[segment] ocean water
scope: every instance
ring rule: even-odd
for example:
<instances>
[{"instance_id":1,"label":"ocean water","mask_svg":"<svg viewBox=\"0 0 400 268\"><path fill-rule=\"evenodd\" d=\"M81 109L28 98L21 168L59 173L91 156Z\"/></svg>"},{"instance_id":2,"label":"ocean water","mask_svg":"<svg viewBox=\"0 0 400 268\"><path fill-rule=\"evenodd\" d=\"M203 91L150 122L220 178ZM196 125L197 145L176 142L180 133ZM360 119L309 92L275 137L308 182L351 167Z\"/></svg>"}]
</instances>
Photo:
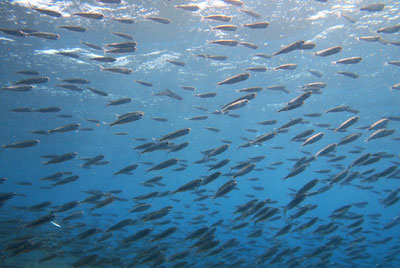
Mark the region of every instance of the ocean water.
<instances>
[{"instance_id":1,"label":"ocean water","mask_svg":"<svg viewBox=\"0 0 400 268\"><path fill-rule=\"evenodd\" d=\"M0 178L1 267L400 267L399 216L400 78L400 3L396 1L342 0L314 1L310 0L176 1L97 1L5 0L0 2L0 79L1 85ZM321 50L339 46L337 53L321 57ZM80 16L77 12L104 15L97 19ZM54 40L36 36L38 32L51 33ZM232 32L212 28L221 25L231 25ZM317 133L323 137L303 145L306 140ZM115 62L100 62L92 58L104 56ZM80 26L81 33L59 27ZM112 101L128 98L124 104L108 105ZM131 49L114 53L110 50L119 46ZM211 15L223 15L224 21L206 18ZM354 133L356 139L347 143L342 139ZM229 46L214 43L222 40L232 40ZM74 152L70 160L56 157ZM148 18L159 17L169 20L161 23ZM252 87L256 87L255 97L246 92ZM216 93L208 99L200 96L205 93ZM133 19L123 23L114 18ZM96 45L98 49L87 46L83 42ZM38 77L48 77L43 81L34 81ZM228 80L239 74L242 79ZM118 125L117 118L127 120ZM78 78L83 81L61 81ZM212 59L215 55L227 58ZM303 101L293 100L300 95ZM20 72L35 71L31 75ZM122 37L112 33L128 34Z\"/></svg>"}]
</instances>

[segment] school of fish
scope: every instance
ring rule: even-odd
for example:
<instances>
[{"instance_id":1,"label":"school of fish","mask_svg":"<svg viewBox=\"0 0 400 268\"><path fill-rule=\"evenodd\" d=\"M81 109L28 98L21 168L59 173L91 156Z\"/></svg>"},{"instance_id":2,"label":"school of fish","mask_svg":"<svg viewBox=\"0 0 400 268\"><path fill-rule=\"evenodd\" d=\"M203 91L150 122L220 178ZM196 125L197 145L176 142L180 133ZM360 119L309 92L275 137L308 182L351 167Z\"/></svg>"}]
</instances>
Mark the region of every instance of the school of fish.
<instances>
[{"instance_id":1,"label":"school of fish","mask_svg":"<svg viewBox=\"0 0 400 268\"><path fill-rule=\"evenodd\" d=\"M266 1L247 0L177 1L92 0L88 1L7 0L0 3L1 90L0 181L1 240L0 267L208 267L400 267L400 239L400 167L400 110L400 5L395 1L290 0Z\"/></svg>"}]
</instances>

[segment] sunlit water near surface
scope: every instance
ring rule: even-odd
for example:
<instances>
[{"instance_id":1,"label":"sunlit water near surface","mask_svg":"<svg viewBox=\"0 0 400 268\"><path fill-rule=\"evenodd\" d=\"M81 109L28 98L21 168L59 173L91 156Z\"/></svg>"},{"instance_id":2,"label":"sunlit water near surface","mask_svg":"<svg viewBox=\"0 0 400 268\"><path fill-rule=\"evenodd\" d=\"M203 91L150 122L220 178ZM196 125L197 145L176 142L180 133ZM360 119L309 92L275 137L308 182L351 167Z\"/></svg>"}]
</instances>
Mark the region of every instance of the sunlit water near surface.
<instances>
[{"instance_id":1,"label":"sunlit water near surface","mask_svg":"<svg viewBox=\"0 0 400 268\"><path fill-rule=\"evenodd\" d=\"M396 1L267 1L141 1L123 0L116 4L93 0L83 1L18 0L0 2L0 43L1 121L0 142L3 146L0 153L1 267L400 267L399 217L400 79L400 4ZM103 14L100 20L76 15L77 11ZM338 52L327 56L318 56L324 49L341 46ZM124 43L133 51L114 53L110 50ZM235 32L212 29L221 25L237 25ZM55 40L33 36L39 32L57 34ZM211 15L223 15L231 21L206 19ZM221 40L234 40L232 47L214 43ZM72 25L82 27L80 32L59 27ZM23 80L47 76L43 83ZM111 57L112 62L101 62L92 58ZM149 17L166 18L169 23L153 21ZM57 156L74 152L70 158L58 160ZM360 57L358 62L340 62L351 57ZM307 139L320 132L322 139L308 140L303 146ZM347 143L343 138L355 133L355 139ZM267 27L255 28L257 22L268 22ZM115 18L133 19L133 23L123 23ZM241 74L244 79L222 81ZM126 103L111 105L112 101L126 99ZM277 52L292 43L292 50ZM73 78L85 79L81 81L61 81ZM216 93L206 99L204 93Z\"/></svg>"}]
</instances>

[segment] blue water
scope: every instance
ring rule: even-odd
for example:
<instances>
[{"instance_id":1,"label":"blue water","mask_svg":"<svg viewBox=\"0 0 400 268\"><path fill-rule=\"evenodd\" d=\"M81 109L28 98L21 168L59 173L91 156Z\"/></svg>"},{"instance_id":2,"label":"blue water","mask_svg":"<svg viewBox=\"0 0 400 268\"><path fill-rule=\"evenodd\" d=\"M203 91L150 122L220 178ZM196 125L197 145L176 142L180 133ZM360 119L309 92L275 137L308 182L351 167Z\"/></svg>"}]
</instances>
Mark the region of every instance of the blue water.
<instances>
[{"instance_id":1,"label":"blue water","mask_svg":"<svg viewBox=\"0 0 400 268\"><path fill-rule=\"evenodd\" d=\"M20 37L0 32L0 79L2 88L8 87L23 79L35 76L16 74L22 70L34 70L51 79L26 92L1 91L0 144L4 146L27 140L39 140L38 145L25 148L2 148L0 154L0 177L6 178L0 186L1 267L399 267L398 187L399 163L400 91L391 87L399 83L400 68L389 61L400 61L399 46L399 33L377 33L377 29L400 24L398 1L384 1L384 9L377 12L359 11L373 1L259 1L245 0L242 8L220 1L123 1L119 4L108 4L93 0L85 1L16 0L0 2L0 28L30 30L60 34L59 40L49 40L30 36ZM89 42L107 49L106 44L128 41L111 32L129 33L137 44L135 53L112 54L88 48L81 42ZM284 180L302 157L310 158L327 145L339 143L342 138L353 133L361 133L361 137L351 143L339 146L327 156L319 156L304 165L305 171ZM167 141L172 143L169 148L146 153L132 148L148 142L158 143L163 136L182 128L191 128L189 134ZM303 85L323 81L327 86L304 101L300 107L289 111L276 112L302 93ZM250 87L263 87L244 107L223 114L214 113L225 104L248 93L235 91ZM218 171L223 174L211 183L183 192L171 193L190 181L207 176ZM233 84L217 86L218 82L257 66L267 67L267 72L252 72L247 80ZM291 139L298 134L311 129L325 134L321 140L305 146ZM381 118L389 118L388 125L380 127L395 132L385 137L366 141L375 130L366 129ZM298 40L315 43L315 48L271 56L281 48ZM246 176L231 176L240 170L231 168L237 164L259 156L264 156ZM136 121L121 125L109 126L120 114L143 110L144 116ZM84 90L76 92L56 86L69 78L82 78L91 82L86 85L76 84ZM298 190L315 178L319 182L304 194L304 201L292 208L288 206ZM257 44L258 48L221 46L208 41L229 39ZM61 155L70 152L79 153L72 160L46 165L46 155ZM73 123L80 123L79 129L63 133L33 134L38 130L50 130ZM60 107L62 111L46 113L9 111L23 106L38 109L53 106ZM108 164L82 168L83 159L103 154ZM332 178L346 170L359 173L350 183L332 182ZM170 213L156 220L144 221L143 216L171 205ZM218 188L233 178L238 185L221 197L215 197ZM354 160L368 153L380 160L368 165L353 165ZM152 228L151 233L132 243L123 243L124 239L146 228ZM149 168L171 158L178 158L180 162L170 167L148 172ZM324 57L315 56L316 52L334 46L343 46L339 53ZM99 66L131 68L133 73L127 75L101 70ZM272 131L277 132L275 137L260 144L242 145ZM228 142L229 150L208 158L203 151L216 148ZM359 120L342 132L333 130L352 116L359 116ZM77 12L98 12L105 16L98 20L71 15ZM125 219L133 219L136 223L111 232L106 230ZM202 17L217 14L232 16L232 22L207 20ZM210 29L223 23L239 26L233 33ZM36 12L32 7L50 9L62 13L58 18ZM115 63L99 63L89 58L106 55L117 58ZM328 109L345 105L358 112L325 113ZM262 21L270 22L266 29L251 29L242 25ZM77 207L58 213L59 206L71 201L81 201ZM167 89L181 96L182 100L154 95ZM130 103L106 107L109 101L126 97L132 98ZM88 29L83 33L57 28L64 25L77 25ZM279 131L280 126L300 117L306 122ZM76 174L80 179L67 184L53 187L56 182ZM118 199L103 208L91 209L111 195ZM198 57L199 54L224 55L229 59L220 61ZM95 189L102 197L93 203L82 202ZM139 165L130 175L114 173L131 164ZM361 57L358 64L335 64L339 59ZM173 227L177 230L165 238L152 242L159 233ZM163 24L148 20L148 16L167 17L172 23ZM294 230L316 216L316 224L300 232ZM141 212L128 212L139 203L151 204L150 208ZM139 202L132 198L158 191L158 196ZM291 218L298 210L313 205L317 206L296 219ZM209 166L228 158L229 164L209 172ZM51 181L41 179L57 172L71 173ZM54 217L30 228L34 220L53 213ZM175 7L195 3L200 9L194 12ZM275 70L279 65L297 63L295 70ZM83 217L67 221L62 218L82 210ZM80 240L79 234L93 228L98 228L96 233ZM168 152L174 145L189 142L187 147L176 152ZM113 17L133 18L134 24L118 23ZM355 73L360 77L355 79L337 74L338 70ZM108 93L107 98L94 94L86 88L91 87ZM254 18L242 12L241 8L258 12L262 17ZM284 85L289 93L267 89L274 85ZM55 54L61 51L77 53L78 59ZM162 175L160 183L142 184L146 180ZM368 42L358 38L379 35L381 40ZM256 221L275 208L278 212L266 220ZM234 211L254 199L253 205L239 213ZM52 203L37 211L31 207L43 202ZM196 94L217 93L214 98L199 98ZM193 239L187 237L202 227L205 231ZM308 69L317 70L324 75L319 78L309 73ZM166 60L177 60L185 63L184 67L171 64ZM197 121L188 119L206 114L208 119ZM339 214L332 212L347 205L351 207ZM181 259L173 260L172 255L187 252ZM327 162L336 156L346 156L338 162ZM134 80L150 82L152 87L143 86ZM257 124L266 120L277 120L271 125ZM183 90L180 86L194 86L196 91ZM236 231L231 228L242 223L249 223ZM271 55L270 59L257 57L256 53ZM292 226L288 232L279 233L287 224ZM104 234L112 234L109 239L98 241ZM166 122L155 121L152 117L167 118ZM388 175L380 173L390 167L394 168ZM330 223L331 230L317 230ZM321 113L319 117L305 116L312 113ZM206 127L218 128L219 132L209 131ZM355 22L346 19L341 14L351 16ZM255 231L260 233L255 237L248 237ZM205 163L193 163L204 158ZM361 173L373 168L370 174ZM233 238L233 245L225 245ZM323 128L317 124L330 124ZM264 208L264 214L256 216ZM327 191L320 190L331 185Z\"/></svg>"}]
</instances>

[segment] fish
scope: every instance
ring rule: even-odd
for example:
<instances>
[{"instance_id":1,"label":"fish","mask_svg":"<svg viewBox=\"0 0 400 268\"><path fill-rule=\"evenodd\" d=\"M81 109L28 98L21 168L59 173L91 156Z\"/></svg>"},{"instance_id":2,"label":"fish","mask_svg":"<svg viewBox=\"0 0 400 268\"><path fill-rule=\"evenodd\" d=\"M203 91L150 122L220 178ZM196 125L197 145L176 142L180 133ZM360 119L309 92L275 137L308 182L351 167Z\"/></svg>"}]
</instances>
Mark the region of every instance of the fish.
<instances>
[{"instance_id":1,"label":"fish","mask_svg":"<svg viewBox=\"0 0 400 268\"><path fill-rule=\"evenodd\" d=\"M197 89L195 87L189 86L180 86L181 88L189 91L194 91Z\"/></svg>"},{"instance_id":2,"label":"fish","mask_svg":"<svg viewBox=\"0 0 400 268\"><path fill-rule=\"evenodd\" d=\"M359 75L355 73L351 72L342 71L338 71L337 74L338 74L348 77L355 79L359 78Z\"/></svg>"},{"instance_id":3,"label":"fish","mask_svg":"<svg viewBox=\"0 0 400 268\"><path fill-rule=\"evenodd\" d=\"M92 255L88 255L81 258L77 261L73 263L71 267L74 268L83 267L89 265L90 265L95 262L98 257L98 255L96 254L90 254ZM102 1L107 1L105 0L100 0Z\"/></svg>"},{"instance_id":4,"label":"fish","mask_svg":"<svg viewBox=\"0 0 400 268\"><path fill-rule=\"evenodd\" d=\"M168 60L167 58L167 62L171 63L172 64L177 66L184 67L186 65L185 62L173 60Z\"/></svg>"},{"instance_id":5,"label":"fish","mask_svg":"<svg viewBox=\"0 0 400 268\"><path fill-rule=\"evenodd\" d=\"M251 23L245 24L242 26L252 29L264 29L268 27L269 26L269 22L254 22L256 23Z\"/></svg>"},{"instance_id":6,"label":"fish","mask_svg":"<svg viewBox=\"0 0 400 268\"><path fill-rule=\"evenodd\" d=\"M3 61L1 95L3 101L2 164L0 204L7 216L2 219L3 255L0 266L51 266L60 263L73 267L290 267L397 266L400 247L395 232L400 222L400 217L389 215L400 202L400 168L396 143L400 138L396 133L400 116L395 110L400 86L397 75L400 64L395 51L400 44L397 1L359 2L343 6L328 0L300 1L145 1L141 4L118 0L95 0L94 5L61 3L21 5L21 1L4 1L6 23L0 29Z\"/></svg>"},{"instance_id":7,"label":"fish","mask_svg":"<svg viewBox=\"0 0 400 268\"><path fill-rule=\"evenodd\" d=\"M220 61L224 61L228 59L228 57L223 55L207 55L206 57L209 59Z\"/></svg>"},{"instance_id":8,"label":"fish","mask_svg":"<svg viewBox=\"0 0 400 268\"><path fill-rule=\"evenodd\" d=\"M51 185L53 187L61 185L64 185L75 181L79 179L79 176L78 175L74 175L69 177L68 177L61 180Z\"/></svg>"},{"instance_id":9,"label":"fish","mask_svg":"<svg viewBox=\"0 0 400 268\"><path fill-rule=\"evenodd\" d=\"M204 120L208 119L208 116L207 115L203 115L201 116L197 116L190 118L186 118L186 120L190 120L195 121Z\"/></svg>"},{"instance_id":10,"label":"fish","mask_svg":"<svg viewBox=\"0 0 400 268\"><path fill-rule=\"evenodd\" d=\"M231 40L227 39L228 40L215 40L209 41L209 43L214 44L225 46L232 46L230 47L236 46L240 43L239 42L235 40Z\"/></svg>"},{"instance_id":11,"label":"fish","mask_svg":"<svg viewBox=\"0 0 400 268\"><path fill-rule=\"evenodd\" d=\"M154 171L154 170L158 170L162 169L167 168L178 163L179 159L175 158L171 159L169 159L158 164L153 166L145 171L147 172Z\"/></svg>"},{"instance_id":12,"label":"fish","mask_svg":"<svg viewBox=\"0 0 400 268\"><path fill-rule=\"evenodd\" d=\"M253 93L258 92L262 90L262 87L248 87L250 88L245 88L237 90L235 91L240 92L248 92Z\"/></svg>"},{"instance_id":13,"label":"fish","mask_svg":"<svg viewBox=\"0 0 400 268\"><path fill-rule=\"evenodd\" d=\"M117 32L113 32L111 33L119 37L129 40L133 40L133 36L125 33Z\"/></svg>"},{"instance_id":14,"label":"fish","mask_svg":"<svg viewBox=\"0 0 400 268\"><path fill-rule=\"evenodd\" d=\"M381 28L377 30L377 33L386 33L390 34L399 32L400 30L400 24L396 24L398 25L389 26Z\"/></svg>"},{"instance_id":15,"label":"fish","mask_svg":"<svg viewBox=\"0 0 400 268\"><path fill-rule=\"evenodd\" d=\"M396 131L392 129L379 129L372 133L366 140L367 142L371 140L385 137L391 135Z\"/></svg>"},{"instance_id":16,"label":"fish","mask_svg":"<svg viewBox=\"0 0 400 268\"><path fill-rule=\"evenodd\" d=\"M216 192L212 198L214 199L219 198L226 195L228 193L234 189L237 184L238 183L234 180L231 180L229 181L221 186L222 187L218 188Z\"/></svg>"},{"instance_id":17,"label":"fish","mask_svg":"<svg viewBox=\"0 0 400 268\"><path fill-rule=\"evenodd\" d=\"M302 103L312 95L312 91L307 91L303 93L297 97L293 99L288 102L288 105L293 105L297 104Z\"/></svg>"},{"instance_id":18,"label":"fish","mask_svg":"<svg viewBox=\"0 0 400 268\"><path fill-rule=\"evenodd\" d=\"M210 29L214 30L229 31L236 31L238 27L234 25L221 25L213 27Z\"/></svg>"},{"instance_id":19,"label":"fish","mask_svg":"<svg viewBox=\"0 0 400 268\"><path fill-rule=\"evenodd\" d=\"M37 109L34 109L34 112L40 112L44 113L53 112L57 112L61 111L61 108L59 107L52 106L50 107L41 108Z\"/></svg>"},{"instance_id":20,"label":"fish","mask_svg":"<svg viewBox=\"0 0 400 268\"><path fill-rule=\"evenodd\" d=\"M283 47L278 51L273 54L275 56L282 54L286 54L300 48L301 45L304 44L305 41L303 40L299 40Z\"/></svg>"},{"instance_id":21,"label":"fish","mask_svg":"<svg viewBox=\"0 0 400 268\"><path fill-rule=\"evenodd\" d=\"M320 156L324 156L328 155L328 154L336 149L337 145L336 143L331 143L333 144L330 144L326 146L316 153L314 156L316 158Z\"/></svg>"},{"instance_id":22,"label":"fish","mask_svg":"<svg viewBox=\"0 0 400 268\"><path fill-rule=\"evenodd\" d=\"M358 113L358 111L352 109L348 106L346 105L342 105L340 106L339 106L326 110L326 113L330 113L343 112Z\"/></svg>"},{"instance_id":23,"label":"fish","mask_svg":"<svg viewBox=\"0 0 400 268\"><path fill-rule=\"evenodd\" d=\"M2 145L2 148L9 148L18 149L32 147L37 145L41 141L37 140L23 140L25 141L21 141L13 143Z\"/></svg>"},{"instance_id":24,"label":"fish","mask_svg":"<svg viewBox=\"0 0 400 268\"><path fill-rule=\"evenodd\" d=\"M315 52L315 55L318 56L324 57L332 55L339 53L342 49L342 47L340 46L333 46L335 47L331 47L320 51Z\"/></svg>"},{"instance_id":25,"label":"fish","mask_svg":"<svg viewBox=\"0 0 400 268\"><path fill-rule=\"evenodd\" d=\"M27 228L31 228L39 226L50 222L55 219L55 214L53 213L49 213L51 214L45 215L27 223L24 227Z\"/></svg>"},{"instance_id":26,"label":"fish","mask_svg":"<svg viewBox=\"0 0 400 268\"><path fill-rule=\"evenodd\" d=\"M217 85L225 85L225 84L229 85L233 84L246 80L250 77L250 73L241 73L227 78L217 83Z\"/></svg>"},{"instance_id":27,"label":"fish","mask_svg":"<svg viewBox=\"0 0 400 268\"><path fill-rule=\"evenodd\" d=\"M22 85L8 86L3 88L3 90L5 90L15 92L24 92L31 91L34 87L32 85L28 85L20 84Z\"/></svg>"},{"instance_id":28,"label":"fish","mask_svg":"<svg viewBox=\"0 0 400 268\"><path fill-rule=\"evenodd\" d=\"M384 9L385 5L384 3L375 3L365 6L361 7L360 10L360 11L377 12L382 11Z\"/></svg>"},{"instance_id":29,"label":"fish","mask_svg":"<svg viewBox=\"0 0 400 268\"><path fill-rule=\"evenodd\" d=\"M381 39L381 37L379 36L364 36L360 37L357 39L369 42L375 42Z\"/></svg>"},{"instance_id":30,"label":"fish","mask_svg":"<svg viewBox=\"0 0 400 268\"><path fill-rule=\"evenodd\" d=\"M261 66L255 66L257 67L252 67L246 68L246 71L259 72L263 72L267 71L267 67Z\"/></svg>"},{"instance_id":31,"label":"fish","mask_svg":"<svg viewBox=\"0 0 400 268\"><path fill-rule=\"evenodd\" d=\"M373 130L382 129L386 128L386 127L390 120L387 118L383 118L379 120L374 123L370 126L369 126L368 130L370 131Z\"/></svg>"},{"instance_id":32,"label":"fish","mask_svg":"<svg viewBox=\"0 0 400 268\"><path fill-rule=\"evenodd\" d=\"M179 95L175 93L168 89L165 90L165 91L157 93L153 93L153 96L167 96L173 99L179 100L180 101L184 99Z\"/></svg>"},{"instance_id":33,"label":"fish","mask_svg":"<svg viewBox=\"0 0 400 268\"><path fill-rule=\"evenodd\" d=\"M137 44L137 42L129 41L125 42L122 42L106 44L106 47L109 47L119 49L132 49L136 48Z\"/></svg>"},{"instance_id":34,"label":"fish","mask_svg":"<svg viewBox=\"0 0 400 268\"><path fill-rule=\"evenodd\" d=\"M85 18L91 19L100 20L104 18L104 15L100 13L94 12L75 12L77 13L73 13L72 15L79 16Z\"/></svg>"},{"instance_id":35,"label":"fish","mask_svg":"<svg viewBox=\"0 0 400 268\"><path fill-rule=\"evenodd\" d=\"M303 164L299 166L290 171L290 173L283 178L285 180L291 177L293 177L301 173L305 170L308 165L307 164Z\"/></svg>"},{"instance_id":36,"label":"fish","mask_svg":"<svg viewBox=\"0 0 400 268\"><path fill-rule=\"evenodd\" d=\"M48 82L51 79L48 77L34 77L30 78L27 78L19 81L14 84L18 85L22 85L21 84L25 85L40 84Z\"/></svg>"},{"instance_id":37,"label":"fish","mask_svg":"<svg viewBox=\"0 0 400 268\"><path fill-rule=\"evenodd\" d=\"M273 68L276 70L293 70L297 68L299 66L296 64L284 64L282 65L281 65L277 67Z\"/></svg>"},{"instance_id":38,"label":"fish","mask_svg":"<svg viewBox=\"0 0 400 268\"><path fill-rule=\"evenodd\" d=\"M279 126L279 130L288 128L295 125L300 123L304 123L304 120L301 118L296 118L289 121L289 122L285 124L280 127Z\"/></svg>"},{"instance_id":39,"label":"fish","mask_svg":"<svg viewBox=\"0 0 400 268\"><path fill-rule=\"evenodd\" d=\"M107 62L109 63L114 62L118 59L112 57L106 56L102 56L98 57L94 57L89 59L92 60L100 62Z\"/></svg>"},{"instance_id":40,"label":"fish","mask_svg":"<svg viewBox=\"0 0 400 268\"><path fill-rule=\"evenodd\" d=\"M160 17L153 17L149 16L151 17L146 17L146 19L156 22L163 24L170 24L171 22L171 20L166 18Z\"/></svg>"},{"instance_id":41,"label":"fish","mask_svg":"<svg viewBox=\"0 0 400 268\"><path fill-rule=\"evenodd\" d=\"M226 22L230 22L232 20L232 16L229 16L217 14L218 15L211 15L205 16L201 19L206 20L213 20Z\"/></svg>"},{"instance_id":42,"label":"fish","mask_svg":"<svg viewBox=\"0 0 400 268\"><path fill-rule=\"evenodd\" d=\"M347 58L341 59L335 62L337 64L354 64L358 63L363 59L360 57L349 57L351 58Z\"/></svg>"},{"instance_id":43,"label":"fish","mask_svg":"<svg viewBox=\"0 0 400 268\"><path fill-rule=\"evenodd\" d=\"M187 5L176 5L175 8L182 9L188 11L197 11L201 8L197 5L193 4L189 4Z\"/></svg>"},{"instance_id":44,"label":"fish","mask_svg":"<svg viewBox=\"0 0 400 268\"><path fill-rule=\"evenodd\" d=\"M170 140L186 135L190 133L191 129L192 128L183 128L167 134L162 137L159 141L161 142L163 141Z\"/></svg>"},{"instance_id":45,"label":"fish","mask_svg":"<svg viewBox=\"0 0 400 268\"><path fill-rule=\"evenodd\" d=\"M336 132L339 131L343 131L347 129L349 127L354 124L358 121L360 117L358 116L354 116L350 118L343 122L340 126L333 130Z\"/></svg>"},{"instance_id":46,"label":"fish","mask_svg":"<svg viewBox=\"0 0 400 268\"><path fill-rule=\"evenodd\" d=\"M179 192L183 192L192 190L198 187L202 184L203 179L202 178L199 178L192 180L183 185L179 187L174 191L172 193L174 194Z\"/></svg>"},{"instance_id":47,"label":"fish","mask_svg":"<svg viewBox=\"0 0 400 268\"><path fill-rule=\"evenodd\" d=\"M295 141L300 141L304 140L304 138L312 134L314 131L313 129L309 129L309 130L304 131L298 134L290 140Z\"/></svg>"},{"instance_id":48,"label":"fish","mask_svg":"<svg viewBox=\"0 0 400 268\"><path fill-rule=\"evenodd\" d=\"M18 107L20 108L15 108L8 111L15 112L24 112L22 113L29 112L33 112L34 110L33 108L29 107Z\"/></svg>"},{"instance_id":49,"label":"fish","mask_svg":"<svg viewBox=\"0 0 400 268\"><path fill-rule=\"evenodd\" d=\"M85 42L82 41L82 45L83 44L90 48L97 50L103 50L103 49L102 47L91 43Z\"/></svg>"},{"instance_id":50,"label":"fish","mask_svg":"<svg viewBox=\"0 0 400 268\"><path fill-rule=\"evenodd\" d=\"M43 14L53 17L57 18L62 17L62 14L60 12L53 10L49 9L39 8L32 7L32 9L42 14Z\"/></svg>"},{"instance_id":51,"label":"fish","mask_svg":"<svg viewBox=\"0 0 400 268\"><path fill-rule=\"evenodd\" d=\"M239 42L238 45L246 47L253 49L257 49L258 47L259 46L253 43L247 42Z\"/></svg>"},{"instance_id":52,"label":"fish","mask_svg":"<svg viewBox=\"0 0 400 268\"><path fill-rule=\"evenodd\" d=\"M79 32L86 32L87 29L86 28L81 26L67 25L62 25L64 26L60 26L57 28L65 29L70 31Z\"/></svg>"},{"instance_id":53,"label":"fish","mask_svg":"<svg viewBox=\"0 0 400 268\"><path fill-rule=\"evenodd\" d=\"M357 21L351 16L347 14L342 13L341 12L340 17L345 18L348 22L352 23L356 23Z\"/></svg>"},{"instance_id":54,"label":"fish","mask_svg":"<svg viewBox=\"0 0 400 268\"><path fill-rule=\"evenodd\" d=\"M72 159L76 157L78 153L76 152L68 152L70 153L60 154L62 155L57 155L53 157L52 157L47 161L42 163L46 165L59 163L67 161Z\"/></svg>"},{"instance_id":55,"label":"fish","mask_svg":"<svg viewBox=\"0 0 400 268\"><path fill-rule=\"evenodd\" d=\"M305 42L301 44L300 45L298 49L301 50L310 50L314 48L315 48L316 44L312 42L308 41L306 42Z\"/></svg>"},{"instance_id":56,"label":"fish","mask_svg":"<svg viewBox=\"0 0 400 268\"><path fill-rule=\"evenodd\" d=\"M228 4L235 5L233 6L238 6L240 7L244 5L244 3L242 1L238 0L224 0L222 1Z\"/></svg>"},{"instance_id":57,"label":"fish","mask_svg":"<svg viewBox=\"0 0 400 268\"><path fill-rule=\"evenodd\" d=\"M182 143L174 146L168 151L171 152L176 152L181 150L187 147L189 144L188 142L184 142Z\"/></svg>"},{"instance_id":58,"label":"fish","mask_svg":"<svg viewBox=\"0 0 400 268\"><path fill-rule=\"evenodd\" d=\"M139 166L136 164L132 164L130 165L129 165L114 173L113 175L116 176L122 174L131 175L133 170L134 170Z\"/></svg>"},{"instance_id":59,"label":"fish","mask_svg":"<svg viewBox=\"0 0 400 268\"><path fill-rule=\"evenodd\" d=\"M155 236L151 241L151 242L158 241L167 237L171 235L177 231L178 229L175 227L171 227L162 232L156 235Z\"/></svg>"},{"instance_id":60,"label":"fish","mask_svg":"<svg viewBox=\"0 0 400 268\"><path fill-rule=\"evenodd\" d=\"M90 82L89 80L80 78L67 78L69 79L64 79L60 81L63 82L70 83L81 84L89 84Z\"/></svg>"},{"instance_id":61,"label":"fish","mask_svg":"<svg viewBox=\"0 0 400 268\"><path fill-rule=\"evenodd\" d=\"M395 66L399 66L400 68L400 61L391 61L387 62L387 64L394 65Z\"/></svg>"},{"instance_id":62,"label":"fish","mask_svg":"<svg viewBox=\"0 0 400 268\"><path fill-rule=\"evenodd\" d=\"M137 111L128 113L118 116L118 118L113 122L108 124L111 126L120 125L128 123L139 120L140 119L144 116L144 112L140 111Z\"/></svg>"},{"instance_id":63,"label":"fish","mask_svg":"<svg viewBox=\"0 0 400 268\"><path fill-rule=\"evenodd\" d=\"M214 92L210 92L208 93L203 93L195 94L196 97L203 98L212 98L216 96L218 94Z\"/></svg>"},{"instance_id":64,"label":"fish","mask_svg":"<svg viewBox=\"0 0 400 268\"><path fill-rule=\"evenodd\" d=\"M245 9L241 9L239 10L250 16L254 18L258 18L257 19L261 17L261 13L260 15L259 13L252 10Z\"/></svg>"},{"instance_id":65,"label":"fish","mask_svg":"<svg viewBox=\"0 0 400 268\"><path fill-rule=\"evenodd\" d=\"M48 130L48 133L63 133L77 130L80 126L81 125L77 123L74 123L65 125L52 129Z\"/></svg>"},{"instance_id":66,"label":"fish","mask_svg":"<svg viewBox=\"0 0 400 268\"><path fill-rule=\"evenodd\" d=\"M74 59L78 59L79 57L79 55L75 53L67 51L58 51L60 52L56 52L55 54L64 56L69 57Z\"/></svg>"},{"instance_id":67,"label":"fish","mask_svg":"<svg viewBox=\"0 0 400 268\"><path fill-rule=\"evenodd\" d=\"M44 32L33 32L31 33L27 33L23 35L28 36L30 36L45 39L52 40L56 40L60 38L61 36L59 34Z\"/></svg>"},{"instance_id":68,"label":"fish","mask_svg":"<svg viewBox=\"0 0 400 268\"><path fill-rule=\"evenodd\" d=\"M169 120L167 118L155 117L151 117L151 119L157 121L162 122L166 122Z\"/></svg>"},{"instance_id":69,"label":"fish","mask_svg":"<svg viewBox=\"0 0 400 268\"><path fill-rule=\"evenodd\" d=\"M0 31L6 34L18 37L25 37L26 35L23 31L15 29L0 28Z\"/></svg>"},{"instance_id":70,"label":"fish","mask_svg":"<svg viewBox=\"0 0 400 268\"><path fill-rule=\"evenodd\" d=\"M226 113L231 110L235 110L239 108L241 108L248 104L249 100L245 99L241 100L240 100L228 105L221 110L222 113Z\"/></svg>"},{"instance_id":71,"label":"fish","mask_svg":"<svg viewBox=\"0 0 400 268\"><path fill-rule=\"evenodd\" d=\"M120 230L125 227L128 226L134 225L136 222L135 220L131 219L127 218L129 219L126 219L122 220L110 227L105 231L106 233L110 232L114 232L115 231Z\"/></svg>"},{"instance_id":72,"label":"fish","mask_svg":"<svg viewBox=\"0 0 400 268\"><path fill-rule=\"evenodd\" d=\"M117 198L114 196L112 195L96 203L95 206L94 206L89 210L92 211L96 209L99 209L109 205L116 201Z\"/></svg>"},{"instance_id":73,"label":"fish","mask_svg":"<svg viewBox=\"0 0 400 268\"><path fill-rule=\"evenodd\" d=\"M120 67L106 67L100 66L100 69L106 71L115 73L124 74L130 74L134 71L132 69Z\"/></svg>"},{"instance_id":74,"label":"fish","mask_svg":"<svg viewBox=\"0 0 400 268\"><path fill-rule=\"evenodd\" d=\"M319 117L323 115L320 113L311 113L309 114L304 114L304 116L309 117Z\"/></svg>"},{"instance_id":75,"label":"fish","mask_svg":"<svg viewBox=\"0 0 400 268\"><path fill-rule=\"evenodd\" d=\"M154 85L152 83L144 81L138 80L136 80L134 81L144 86L148 87L152 87Z\"/></svg>"},{"instance_id":76,"label":"fish","mask_svg":"<svg viewBox=\"0 0 400 268\"><path fill-rule=\"evenodd\" d=\"M253 55L256 57L258 57L266 59L271 59L272 57L272 55L261 53L257 53Z\"/></svg>"},{"instance_id":77,"label":"fish","mask_svg":"<svg viewBox=\"0 0 400 268\"><path fill-rule=\"evenodd\" d=\"M107 103L106 106L113 106L125 104L130 103L132 99L130 98L120 98L122 99L118 99L109 101L108 105Z\"/></svg>"},{"instance_id":78,"label":"fish","mask_svg":"<svg viewBox=\"0 0 400 268\"><path fill-rule=\"evenodd\" d=\"M338 145L342 145L347 144L356 140L363 134L361 133L355 133L348 135L344 137L339 141Z\"/></svg>"},{"instance_id":79,"label":"fish","mask_svg":"<svg viewBox=\"0 0 400 268\"><path fill-rule=\"evenodd\" d=\"M400 83L394 85L393 84L392 89L399 90L400 88Z\"/></svg>"},{"instance_id":80,"label":"fish","mask_svg":"<svg viewBox=\"0 0 400 268\"><path fill-rule=\"evenodd\" d=\"M311 69L306 70L313 75L319 78L321 78L323 75L323 73L317 70Z\"/></svg>"},{"instance_id":81,"label":"fish","mask_svg":"<svg viewBox=\"0 0 400 268\"><path fill-rule=\"evenodd\" d=\"M89 87L86 89L90 89L89 90L97 95L102 96L108 96L108 93L105 92L94 88Z\"/></svg>"},{"instance_id":82,"label":"fish","mask_svg":"<svg viewBox=\"0 0 400 268\"><path fill-rule=\"evenodd\" d=\"M130 18L126 18L126 17L121 18L113 17L112 19L120 23L127 24L133 24L135 22L134 19Z\"/></svg>"}]
</instances>

